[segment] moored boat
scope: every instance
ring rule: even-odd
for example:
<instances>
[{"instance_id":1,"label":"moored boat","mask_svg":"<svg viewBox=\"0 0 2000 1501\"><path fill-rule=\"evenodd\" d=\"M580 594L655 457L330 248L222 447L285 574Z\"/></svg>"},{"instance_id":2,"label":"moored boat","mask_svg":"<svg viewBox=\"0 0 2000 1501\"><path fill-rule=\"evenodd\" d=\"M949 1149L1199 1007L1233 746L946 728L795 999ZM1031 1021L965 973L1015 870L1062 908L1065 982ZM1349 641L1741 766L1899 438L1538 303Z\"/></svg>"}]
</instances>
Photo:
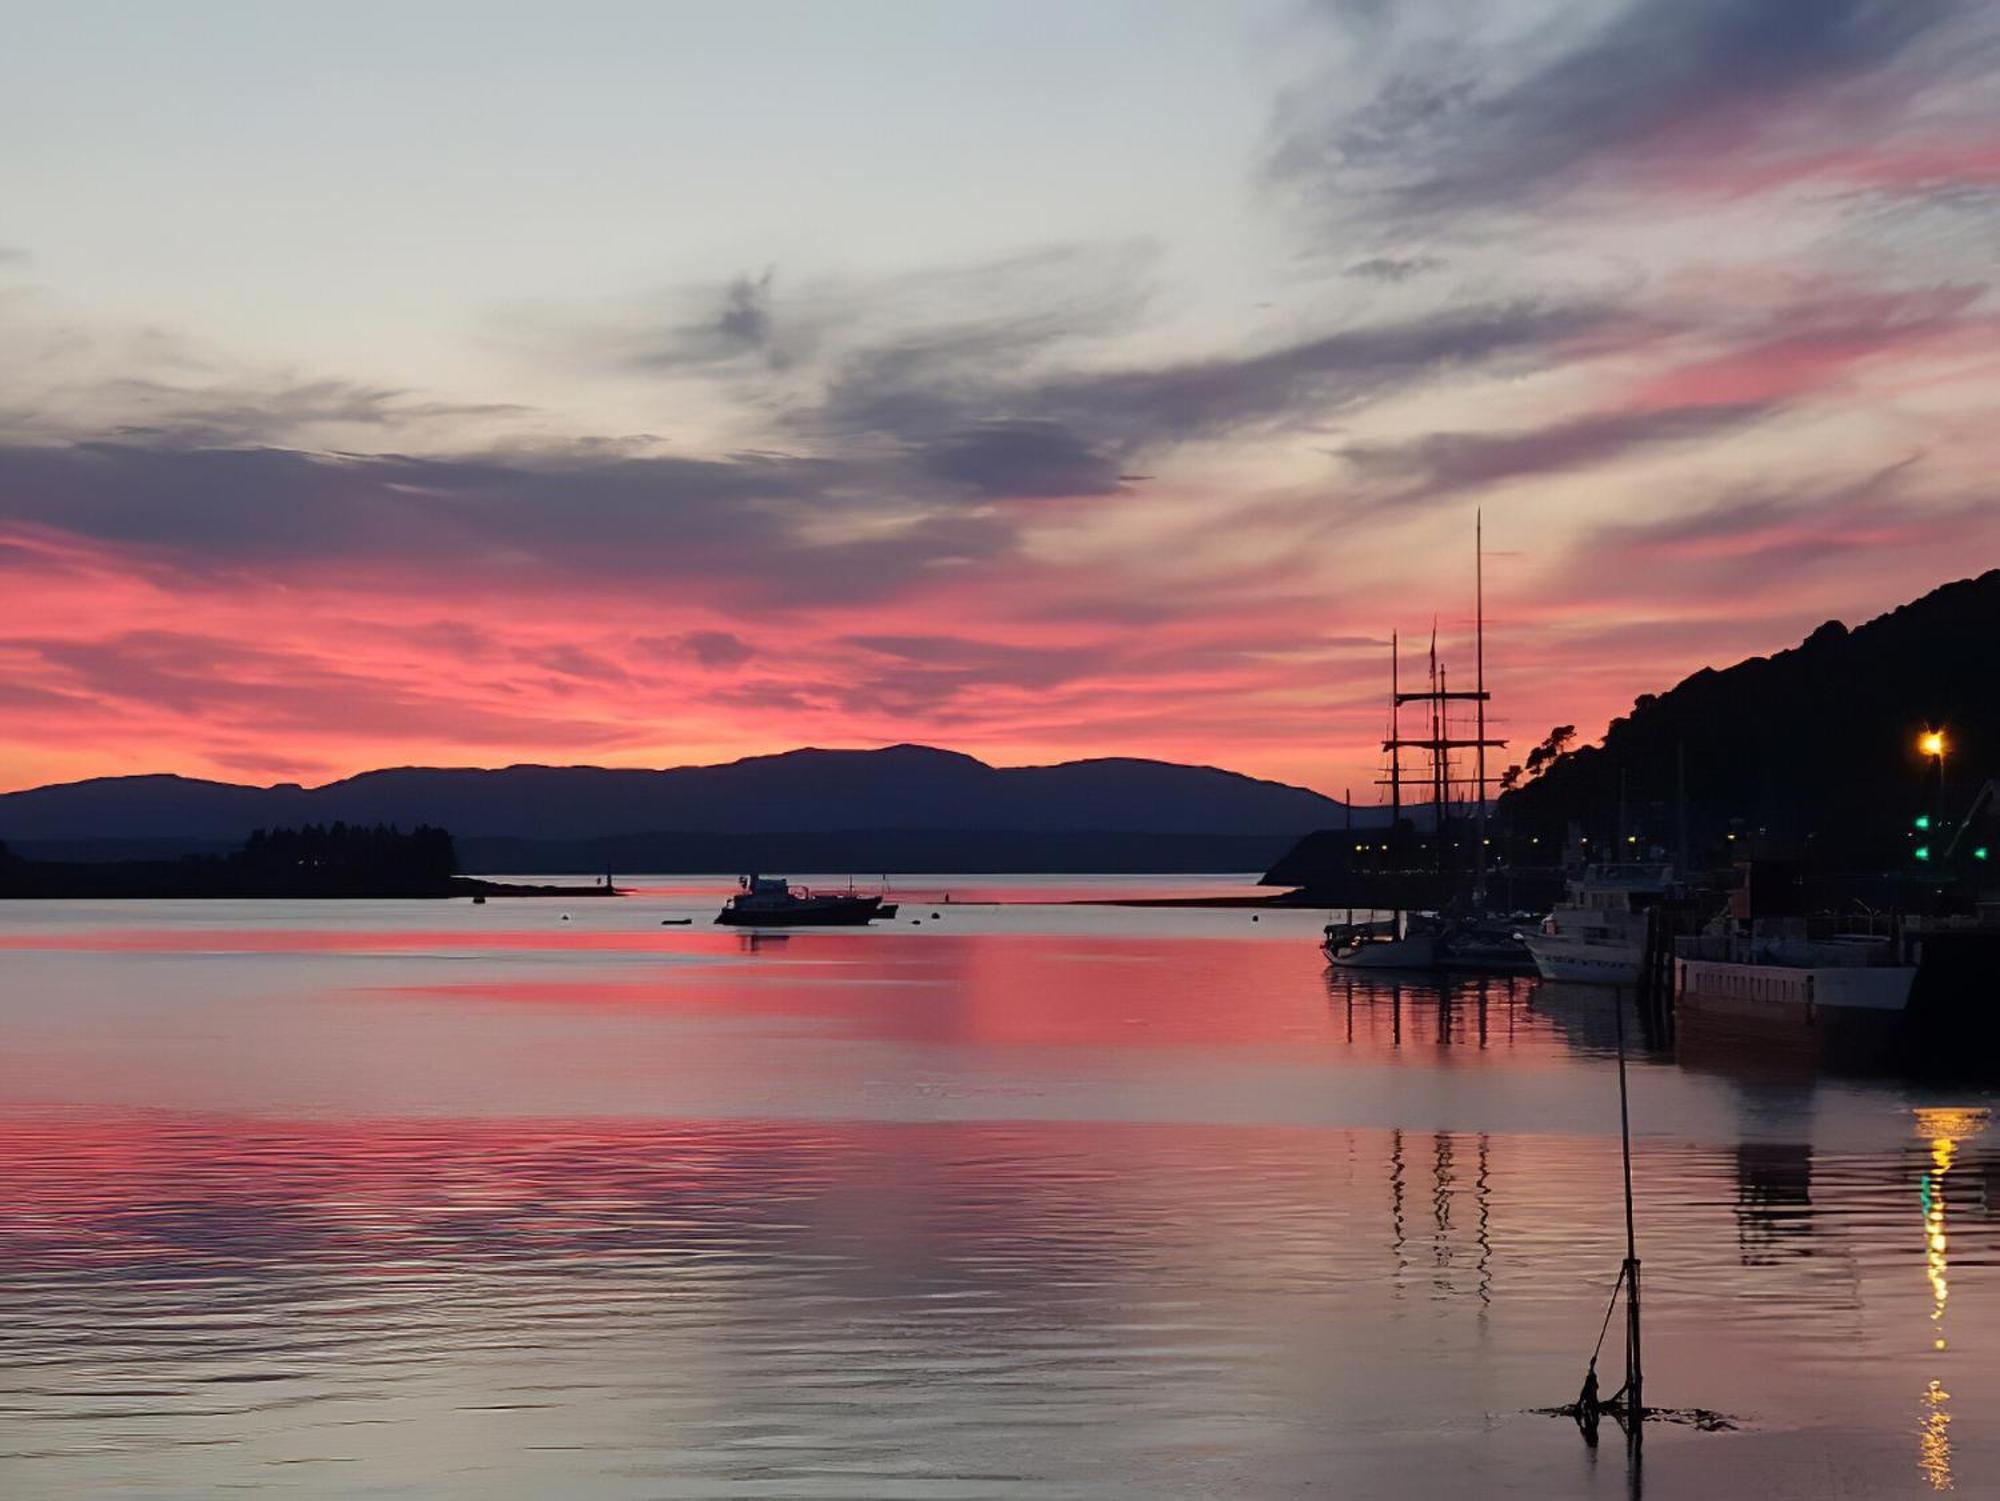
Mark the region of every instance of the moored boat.
<instances>
[{"instance_id":1,"label":"moored boat","mask_svg":"<svg viewBox=\"0 0 2000 1501\"><path fill-rule=\"evenodd\" d=\"M1912 947L1893 934L1837 931L1812 937L1806 919L1751 920L1742 932L1715 931L1675 940L1675 992L1679 1004L1754 1015L1767 1014L1809 1019L1824 1011L1859 1011L1898 1014L1907 1009L1918 967L1906 949Z\"/></svg>"},{"instance_id":2,"label":"moored boat","mask_svg":"<svg viewBox=\"0 0 2000 1501\"><path fill-rule=\"evenodd\" d=\"M752 875L741 878L739 893L731 897L714 920L720 924L738 926L863 926L875 920L893 918L899 908L879 894L841 893L819 893L791 885L784 877Z\"/></svg>"},{"instance_id":3,"label":"moored boat","mask_svg":"<svg viewBox=\"0 0 2000 1501\"><path fill-rule=\"evenodd\" d=\"M1403 913L1385 920L1328 924L1324 930L1322 947L1330 964L1340 968L1401 969L1432 969L1437 961L1438 922L1433 914Z\"/></svg>"},{"instance_id":4,"label":"moored boat","mask_svg":"<svg viewBox=\"0 0 2000 1501\"><path fill-rule=\"evenodd\" d=\"M1492 975L1535 974L1535 963L1527 948L1525 929L1533 925L1532 916L1476 914L1449 919L1443 926L1437 941L1436 958L1439 969Z\"/></svg>"},{"instance_id":5,"label":"moored boat","mask_svg":"<svg viewBox=\"0 0 2000 1501\"><path fill-rule=\"evenodd\" d=\"M1661 863L1591 865L1571 881L1567 901L1554 909L1536 932L1525 935L1525 944L1539 974L1545 979L1616 985L1635 985L1639 978L1648 929L1647 912L1672 889L1672 868Z\"/></svg>"}]
</instances>

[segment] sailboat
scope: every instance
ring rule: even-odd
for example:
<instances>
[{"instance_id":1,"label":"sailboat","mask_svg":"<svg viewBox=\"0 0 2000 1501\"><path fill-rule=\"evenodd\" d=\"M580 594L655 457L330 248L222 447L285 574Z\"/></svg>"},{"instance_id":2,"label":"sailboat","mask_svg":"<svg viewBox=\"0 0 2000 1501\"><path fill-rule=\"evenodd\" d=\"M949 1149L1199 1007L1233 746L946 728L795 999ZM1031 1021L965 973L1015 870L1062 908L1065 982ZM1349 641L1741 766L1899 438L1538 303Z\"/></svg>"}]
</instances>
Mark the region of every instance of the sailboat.
<instances>
[{"instance_id":1,"label":"sailboat","mask_svg":"<svg viewBox=\"0 0 2000 1501\"><path fill-rule=\"evenodd\" d=\"M1435 914L1399 911L1387 919L1327 924L1321 945L1331 965L1341 968L1432 969L1437 964L1437 943L1441 925Z\"/></svg>"}]
</instances>

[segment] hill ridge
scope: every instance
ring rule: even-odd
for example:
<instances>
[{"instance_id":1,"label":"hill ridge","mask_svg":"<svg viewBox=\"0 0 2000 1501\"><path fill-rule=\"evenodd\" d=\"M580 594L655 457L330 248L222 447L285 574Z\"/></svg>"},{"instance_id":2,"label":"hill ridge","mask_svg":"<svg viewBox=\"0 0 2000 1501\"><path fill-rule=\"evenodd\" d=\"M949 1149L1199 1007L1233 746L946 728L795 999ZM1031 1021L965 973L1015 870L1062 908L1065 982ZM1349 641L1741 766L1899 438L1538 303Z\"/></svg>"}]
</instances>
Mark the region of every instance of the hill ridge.
<instances>
[{"instance_id":1,"label":"hill ridge","mask_svg":"<svg viewBox=\"0 0 2000 1501\"><path fill-rule=\"evenodd\" d=\"M1948 583L1853 626L1829 620L1789 647L1688 674L1663 693L1639 695L1630 713L1611 720L1600 743L1563 754L1541 777L1501 798L1499 812L1511 828L1559 840L1570 823L1595 838L1628 835L1671 848L1683 765L1692 844L1700 848L1733 830L1762 831L1831 857L1892 852L1913 815L1937 797L1936 770L1915 748L1920 730L1944 726L1951 744L1946 801L1968 799L1981 780L2000 773L2000 696L1993 692L1993 662L2000 653L2000 567ZM1615 828L1622 800L1628 827Z\"/></svg>"},{"instance_id":2,"label":"hill ridge","mask_svg":"<svg viewBox=\"0 0 2000 1501\"><path fill-rule=\"evenodd\" d=\"M860 829L1073 834L1294 835L1343 819L1342 805L1311 790L1222 768L1143 758L1103 757L1038 766L997 767L966 753L908 743L878 748L807 747L713 764L657 768L519 763L501 768L408 766L373 768L311 787L289 782L261 786L160 773L83 780L0 794L0 840L162 839L221 840L244 837L254 827L332 821L442 824L461 838L585 839L673 831L725 834L827 833Z\"/></svg>"}]
</instances>

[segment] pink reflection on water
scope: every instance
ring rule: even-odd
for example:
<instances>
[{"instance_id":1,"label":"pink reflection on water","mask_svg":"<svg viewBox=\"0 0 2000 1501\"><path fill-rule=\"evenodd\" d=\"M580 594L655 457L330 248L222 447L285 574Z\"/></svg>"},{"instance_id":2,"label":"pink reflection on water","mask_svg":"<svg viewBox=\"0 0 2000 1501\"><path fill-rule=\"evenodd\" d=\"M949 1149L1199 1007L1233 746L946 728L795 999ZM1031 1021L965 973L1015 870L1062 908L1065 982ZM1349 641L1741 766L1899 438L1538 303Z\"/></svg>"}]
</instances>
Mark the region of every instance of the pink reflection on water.
<instances>
[{"instance_id":1,"label":"pink reflection on water","mask_svg":"<svg viewBox=\"0 0 2000 1501\"><path fill-rule=\"evenodd\" d=\"M1404 1049L1485 1051L1519 1058L1563 1055L1569 1034L1560 1019L1532 1006L1536 986L1524 979L1399 983L1325 975L1323 961L1312 947L1185 938L1168 950L1142 940L1097 939L1070 945L1003 937L946 938L857 958L836 940L798 936L754 952L758 962L707 961L664 966L654 974L457 980L383 987L379 993L463 1002L801 1020L849 1037L915 1042L1047 1047L1312 1048L1393 1058Z\"/></svg>"}]
</instances>

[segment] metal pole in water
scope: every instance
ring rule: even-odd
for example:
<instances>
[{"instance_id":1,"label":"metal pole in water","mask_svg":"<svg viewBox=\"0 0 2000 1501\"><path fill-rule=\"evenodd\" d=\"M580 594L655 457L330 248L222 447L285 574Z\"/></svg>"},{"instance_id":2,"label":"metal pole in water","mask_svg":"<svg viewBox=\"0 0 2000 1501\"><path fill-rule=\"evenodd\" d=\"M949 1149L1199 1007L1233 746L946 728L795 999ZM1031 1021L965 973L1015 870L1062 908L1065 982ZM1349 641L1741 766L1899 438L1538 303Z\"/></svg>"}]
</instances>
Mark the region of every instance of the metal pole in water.
<instances>
[{"instance_id":1,"label":"metal pole in water","mask_svg":"<svg viewBox=\"0 0 2000 1501\"><path fill-rule=\"evenodd\" d=\"M1624 994L1622 987L1614 990L1614 1010L1616 1025L1624 1199L1627 1246L1625 1264L1627 1307L1627 1364L1625 1394L1627 1409L1633 1417L1635 1435L1644 1416L1641 1344L1640 1262L1637 1256L1634 1222L1625 1032L1623 1024Z\"/></svg>"}]
</instances>

